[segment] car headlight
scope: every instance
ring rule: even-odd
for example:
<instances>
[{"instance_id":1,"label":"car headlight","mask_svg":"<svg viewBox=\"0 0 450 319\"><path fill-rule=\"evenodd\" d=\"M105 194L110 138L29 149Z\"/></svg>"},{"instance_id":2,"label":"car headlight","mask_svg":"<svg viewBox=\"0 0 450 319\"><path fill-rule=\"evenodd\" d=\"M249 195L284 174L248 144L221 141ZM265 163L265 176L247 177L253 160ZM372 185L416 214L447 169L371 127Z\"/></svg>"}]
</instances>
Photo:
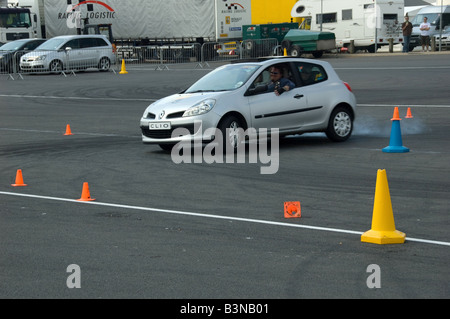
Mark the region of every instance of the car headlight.
<instances>
[{"instance_id":1,"label":"car headlight","mask_svg":"<svg viewBox=\"0 0 450 319\"><path fill-rule=\"evenodd\" d=\"M197 116L198 115L204 114L210 111L215 106L216 100L212 99L207 99L193 106L184 112L183 117Z\"/></svg>"},{"instance_id":2,"label":"car headlight","mask_svg":"<svg viewBox=\"0 0 450 319\"><path fill-rule=\"evenodd\" d=\"M37 56L35 60L36 61L44 61L46 59L46 55L40 55L42 56Z\"/></svg>"}]
</instances>

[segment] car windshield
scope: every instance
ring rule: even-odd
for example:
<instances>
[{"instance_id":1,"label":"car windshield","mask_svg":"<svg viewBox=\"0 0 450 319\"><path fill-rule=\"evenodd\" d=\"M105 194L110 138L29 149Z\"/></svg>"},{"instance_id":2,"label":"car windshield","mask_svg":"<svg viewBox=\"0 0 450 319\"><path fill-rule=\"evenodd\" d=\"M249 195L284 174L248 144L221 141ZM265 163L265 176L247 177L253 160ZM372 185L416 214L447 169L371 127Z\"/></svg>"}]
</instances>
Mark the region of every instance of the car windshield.
<instances>
[{"instance_id":1,"label":"car windshield","mask_svg":"<svg viewBox=\"0 0 450 319\"><path fill-rule=\"evenodd\" d=\"M36 51L49 51L58 50L65 41L64 39L54 39L56 38L48 40L36 48Z\"/></svg>"},{"instance_id":2,"label":"car windshield","mask_svg":"<svg viewBox=\"0 0 450 319\"><path fill-rule=\"evenodd\" d=\"M413 26L416 27L420 26L424 19L424 17L427 17L427 21L432 25L436 25L437 21L438 21L439 15L438 13L428 13L426 14L419 14L415 16L412 22Z\"/></svg>"},{"instance_id":3,"label":"car windshield","mask_svg":"<svg viewBox=\"0 0 450 319\"><path fill-rule=\"evenodd\" d=\"M23 41L15 41L7 43L2 46L0 46L0 51L14 51L20 49L21 47L24 43Z\"/></svg>"},{"instance_id":4,"label":"car windshield","mask_svg":"<svg viewBox=\"0 0 450 319\"><path fill-rule=\"evenodd\" d=\"M260 66L255 64L233 64L220 67L206 75L191 86L185 93L207 92L222 91L227 91L236 89L242 86L255 72Z\"/></svg>"}]
</instances>

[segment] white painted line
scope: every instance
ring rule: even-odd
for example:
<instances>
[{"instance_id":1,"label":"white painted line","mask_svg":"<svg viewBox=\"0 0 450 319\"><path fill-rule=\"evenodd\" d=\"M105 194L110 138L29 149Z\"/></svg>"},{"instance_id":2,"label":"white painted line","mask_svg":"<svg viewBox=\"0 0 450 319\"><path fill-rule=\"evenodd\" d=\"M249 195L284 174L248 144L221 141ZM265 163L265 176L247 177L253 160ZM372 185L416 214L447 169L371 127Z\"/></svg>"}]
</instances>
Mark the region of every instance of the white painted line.
<instances>
[{"instance_id":1,"label":"white painted line","mask_svg":"<svg viewBox=\"0 0 450 319\"><path fill-rule=\"evenodd\" d=\"M49 96L27 95L12 95L0 94L0 97L15 98L32 98L51 99L55 99L76 100L93 100L114 101L141 101L150 102L154 102L158 99L150 99L122 98L115 98L97 97L99 98L93 97L67 97Z\"/></svg>"},{"instance_id":2,"label":"white painted line","mask_svg":"<svg viewBox=\"0 0 450 319\"><path fill-rule=\"evenodd\" d=\"M0 131L8 131L19 132L40 133L45 133L58 134L63 135L63 131L38 130L20 129L6 128L0 128ZM118 137L137 138L141 138L141 135L128 136L124 135L113 134L95 133L82 132L78 132L73 134L74 135L85 135L92 136L113 137Z\"/></svg>"},{"instance_id":3,"label":"white painted line","mask_svg":"<svg viewBox=\"0 0 450 319\"><path fill-rule=\"evenodd\" d=\"M425 70L433 69L437 69L441 70L442 69L446 69L450 68L450 66L425 66L421 67L421 66L404 67L398 66L400 67L336 67L333 69L338 70L410 70L427 69Z\"/></svg>"},{"instance_id":4,"label":"white painted line","mask_svg":"<svg viewBox=\"0 0 450 319\"><path fill-rule=\"evenodd\" d=\"M303 225L254 219L208 214L196 213L192 212L172 210L135 206L109 203L95 202L82 202L72 199L45 196L7 192L0 191L0 195L23 197L48 200L69 202L72 203L93 205L127 209L145 211L191 216L206 218L240 221L245 222L277 226L299 228L313 230L359 235L363 235L363 232L348 230L324 227ZM411 238L407 237L406 240L417 242L439 245L450 246L450 242L446 242L430 240Z\"/></svg>"},{"instance_id":5,"label":"white painted line","mask_svg":"<svg viewBox=\"0 0 450 319\"><path fill-rule=\"evenodd\" d=\"M357 106L366 107L408 107L417 108L421 107L432 108L450 108L450 105L401 105L397 104L393 105L389 104L359 104L358 102Z\"/></svg>"}]
</instances>

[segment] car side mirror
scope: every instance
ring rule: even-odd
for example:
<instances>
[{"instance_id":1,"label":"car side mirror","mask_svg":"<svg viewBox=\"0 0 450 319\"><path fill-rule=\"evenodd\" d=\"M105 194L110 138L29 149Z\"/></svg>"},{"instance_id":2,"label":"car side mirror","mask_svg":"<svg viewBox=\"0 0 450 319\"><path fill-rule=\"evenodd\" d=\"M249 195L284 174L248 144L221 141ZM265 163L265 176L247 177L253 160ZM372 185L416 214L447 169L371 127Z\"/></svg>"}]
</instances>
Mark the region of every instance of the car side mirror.
<instances>
[{"instance_id":1,"label":"car side mirror","mask_svg":"<svg viewBox=\"0 0 450 319\"><path fill-rule=\"evenodd\" d=\"M266 85L259 85L253 88L249 88L245 96L249 96L258 94L262 93L267 92L268 88L268 86Z\"/></svg>"},{"instance_id":2,"label":"car side mirror","mask_svg":"<svg viewBox=\"0 0 450 319\"><path fill-rule=\"evenodd\" d=\"M72 48L71 47L67 47L66 46L65 51L67 51L67 52L72 50Z\"/></svg>"}]
</instances>

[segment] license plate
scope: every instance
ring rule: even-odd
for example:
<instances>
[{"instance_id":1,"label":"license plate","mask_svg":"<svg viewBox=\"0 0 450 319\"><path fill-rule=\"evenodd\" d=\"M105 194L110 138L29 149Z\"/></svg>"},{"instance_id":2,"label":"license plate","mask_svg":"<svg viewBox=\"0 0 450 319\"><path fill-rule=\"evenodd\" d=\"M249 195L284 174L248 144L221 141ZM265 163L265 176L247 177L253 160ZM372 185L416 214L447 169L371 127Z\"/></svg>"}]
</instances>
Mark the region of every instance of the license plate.
<instances>
[{"instance_id":1,"label":"license plate","mask_svg":"<svg viewBox=\"0 0 450 319\"><path fill-rule=\"evenodd\" d=\"M152 130L170 130L171 128L171 123L169 122L157 122L155 123L150 123L149 125L149 129Z\"/></svg>"},{"instance_id":2,"label":"license plate","mask_svg":"<svg viewBox=\"0 0 450 319\"><path fill-rule=\"evenodd\" d=\"M22 62L21 65L24 66L30 66L30 63L24 62Z\"/></svg>"}]
</instances>

